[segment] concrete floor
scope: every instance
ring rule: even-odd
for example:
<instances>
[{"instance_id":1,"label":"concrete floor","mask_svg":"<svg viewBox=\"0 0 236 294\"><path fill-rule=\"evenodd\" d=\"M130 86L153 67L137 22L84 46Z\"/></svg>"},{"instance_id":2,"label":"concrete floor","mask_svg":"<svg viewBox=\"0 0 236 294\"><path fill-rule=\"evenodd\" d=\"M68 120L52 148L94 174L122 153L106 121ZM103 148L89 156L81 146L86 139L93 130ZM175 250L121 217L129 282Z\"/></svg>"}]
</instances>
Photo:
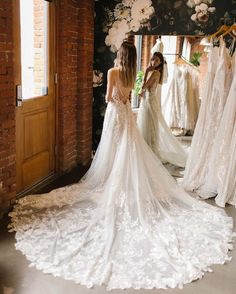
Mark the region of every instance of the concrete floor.
<instances>
[{"instance_id":1,"label":"concrete floor","mask_svg":"<svg viewBox=\"0 0 236 294\"><path fill-rule=\"evenodd\" d=\"M85 294L99 294L110 293L119 294L123 293L130 294L188 294L236 294L236 244L234 249L231 254L233 258L232 261L227 264L219 266L213 266L214 273L207 273L202 279L189 284L185 285L183 289L153 290L137 290L129 289L124 291L120 290L106 291L105 287L96 287L92 289L87 289L86 287L78 285L73 282L64 280L61 278L56 278L50 275L44 274L34 268L28 267L28 262L21 252L15 250L14 243L15 243L14 234L7 232L7 225L9 221L6 215L1 221L0 228L0 294ZM74 170L72 173L67 175L48 186L43 192L46 192L53 188L54 188L77 181L81 175L81 171ZM226 211L229 215L233 217L235 224L236 218L236 209L231 206L227 206ZM207 202L214 204L214 199Z\"/></svg>"}]
</instances>

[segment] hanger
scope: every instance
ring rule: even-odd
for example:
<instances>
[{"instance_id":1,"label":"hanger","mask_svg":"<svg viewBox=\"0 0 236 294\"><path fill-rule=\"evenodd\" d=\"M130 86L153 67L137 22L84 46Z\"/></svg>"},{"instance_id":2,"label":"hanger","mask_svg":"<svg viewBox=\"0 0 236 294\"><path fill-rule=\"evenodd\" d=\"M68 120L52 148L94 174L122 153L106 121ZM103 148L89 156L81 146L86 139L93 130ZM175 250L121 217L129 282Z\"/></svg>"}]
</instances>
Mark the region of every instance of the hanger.
<instances>
[{"instance_id":1,"label":"hanger","mask_svg":"<svg viewBox=\"0 0 236 294\"><path fill-rule=\"evenodd\" d=\"M191 66L197 70L199 69L193 64L182 56L183 55L178 55L178 58L177 59L174 63L174 64L179 65L187 65Z\"/></svg>"},{"instance_id":2,"label":"hanger","mask_svg":"<svg viewBox=\"0 0 236 294\"><path fill-rule=\"evenodd\" d=\"M234 23L234 24L230 26L230 29L229 27L227 31L222 34L222 37L226 36L228 34L234 38L236 38L236 36L233 31L235 30L236 32L236 23Z\"/></svg>"},{"instance_id":3,"label":"hanger","mask_svg":"<svg viewBox=\"0 0 236 294\"><path fill-rule=\"evenodd\" d=\"M217 30L214 34L210 35L211 39L216 38L214 37L218 38L217 35L220 34L224 33L230 28L228 26L224 24L225 25L223 25L218 29L220 30Z\"/></svg>"}]
</instances>

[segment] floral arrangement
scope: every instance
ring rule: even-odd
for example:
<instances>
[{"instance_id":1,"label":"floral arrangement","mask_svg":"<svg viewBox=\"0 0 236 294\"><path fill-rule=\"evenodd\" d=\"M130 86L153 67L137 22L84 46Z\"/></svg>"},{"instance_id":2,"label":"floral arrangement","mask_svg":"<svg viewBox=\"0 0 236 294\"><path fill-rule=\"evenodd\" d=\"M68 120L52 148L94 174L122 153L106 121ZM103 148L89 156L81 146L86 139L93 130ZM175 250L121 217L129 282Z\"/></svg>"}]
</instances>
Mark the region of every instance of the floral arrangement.
<instances>
[{"instance_id":1,"label":"floral arrangement","mask_svg":"<svg viewBox=\"0 0 236 294\"><path fill-rule=\"evenodd\" d=\"M116 4L115 8L113 12L107 8L106 12L107 20L104 25L103 31L107 32L108 34L105 39L105 45L110 46L110 50L115 53L119 48L122 42L127 36L128 33L132 31L135 32L139 31L152 16L154 15L155 11L152 5L152 0L122 0L121 3Z\"/></svg>"},{"instance_id":2,"label":"floral arrangement","mask_svg":"<svg viewBox=\"0 0 236 294\"><path fill-rule=\"evenodd\" d=\"M216 10L217 9L213 6L211 6L214 0L188 0L187 5L188 6L195 9L195 13L191 16L191 20L195 22L197 24L201 26L206 25L208 22L211 14L213 14Z\"/></svg>"}]
</instances>

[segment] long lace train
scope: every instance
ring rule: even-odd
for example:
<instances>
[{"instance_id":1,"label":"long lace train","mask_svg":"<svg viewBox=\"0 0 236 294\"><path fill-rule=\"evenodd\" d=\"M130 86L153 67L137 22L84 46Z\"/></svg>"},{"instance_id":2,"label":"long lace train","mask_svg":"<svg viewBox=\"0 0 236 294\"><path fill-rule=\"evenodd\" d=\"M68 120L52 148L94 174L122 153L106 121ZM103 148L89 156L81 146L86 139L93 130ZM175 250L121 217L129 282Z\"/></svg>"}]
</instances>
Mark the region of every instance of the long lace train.
<instances>
[{"instance_id":1,"label":"long lace train","mask_svg":"<svg viewBox=\"0 0 236 294\"><path fill-rule=\"evenodd\" d=\"M89 287L105 284L109 290L117 288L152 288L181 287L185 284L202 277L212 264L222 264L229 259L228 250L232 248L232 219L221 209L193 199L178 186L142 138L136 126L129 103L116 102L108 103L101 141L90 169L79 183L52 191L47 194L30 196L20 199L10 215L12 219L11 230L16 232L16 248L20 250L34 266L45 272L68 279Z\"/></svg>"}]
</instances>

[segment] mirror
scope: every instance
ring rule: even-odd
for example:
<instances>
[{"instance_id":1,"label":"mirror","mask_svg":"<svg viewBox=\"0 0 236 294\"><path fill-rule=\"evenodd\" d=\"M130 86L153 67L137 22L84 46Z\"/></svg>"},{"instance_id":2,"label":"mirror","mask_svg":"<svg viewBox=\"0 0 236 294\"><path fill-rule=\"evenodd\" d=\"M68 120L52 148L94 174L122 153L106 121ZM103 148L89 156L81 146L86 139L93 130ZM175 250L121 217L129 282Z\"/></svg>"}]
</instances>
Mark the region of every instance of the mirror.
<instances>
[{"instance_id":1,"label":"mirror","mask_svg":"<svg viewBox=\"0 0 236 294\"><path fill-rule=\"evenodd\" d=\"M204 78L207 70L207 66L209 43L207 38L191 36L171 36L135 35L135 43L137 50L137 62L138 70L136 84L132 102L133 110L139 118L138 112L142 111L142 102L140 108L140 99L138 95L142 84L144 74L147 68L150 64L150 59L154 52L158 51L162 53L165 61L163 76L163 82L157 98L161 112L167 125L175 137L176 136L186 150L191 146L191 140L197 120L201 101L202 90L204 83ZM163 135L168 136L166 132L163 131ZM173 140L169 137L169 141Z\"/></svg>"},{"instance_id":2,"label":"mirror","mask_svg":"<svg viewBox=\"0 0 236 294\"><path fill-rule=\"evenodd\" d=\"M209 43L207 38L191 36L171 36L135 35L135 43L137 50L138 68L138 72L143 74L148 66L153 51L160 49L166 62L168 74L162 86L161 99L162 112L168 125L175 135L192 135L194 131L200 105L203 85L207 67L207 56ZM134 109L139 107L140 102L136 95L134 96L132 105ZM174 105L178 104L178 109ZM179 91L175 93L174 91Z\"/></svg>"}]
</instances>

